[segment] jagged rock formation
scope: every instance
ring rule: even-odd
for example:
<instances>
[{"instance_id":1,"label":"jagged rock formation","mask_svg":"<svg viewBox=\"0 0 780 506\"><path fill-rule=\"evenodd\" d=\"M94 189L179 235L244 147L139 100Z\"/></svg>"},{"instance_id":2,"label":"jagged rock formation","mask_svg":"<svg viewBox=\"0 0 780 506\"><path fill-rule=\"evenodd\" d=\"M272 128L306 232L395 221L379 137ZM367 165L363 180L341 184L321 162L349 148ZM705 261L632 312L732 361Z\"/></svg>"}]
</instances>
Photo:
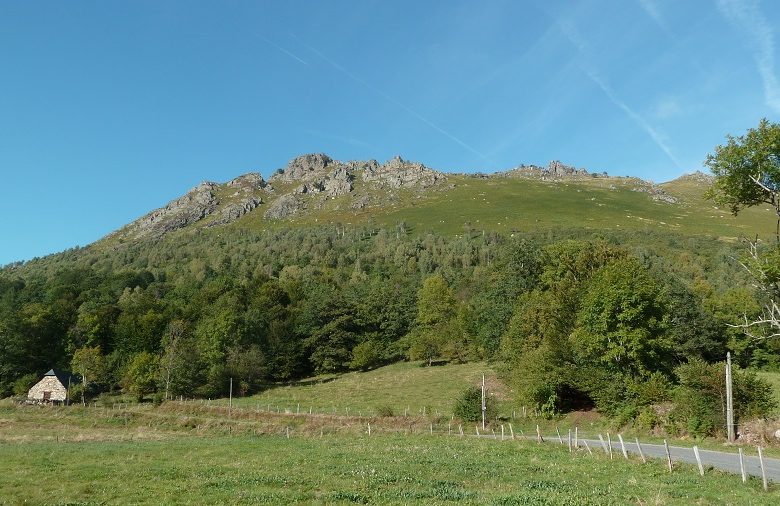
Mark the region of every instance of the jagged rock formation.
<instances>
[{"instance_id":1,"label":"jagged rock formation","mask_svg":"<svg viewBox=\"0 0 780 506\"><path fill-rule=\"evenodd\" d=\"M240 176L228 182L227 187L236 188L245 191L261 190L267 187L267 184L262 175L256 172L251 172Z\"/></svg>"},{"instance_id":2,"label":"jagged rock formation","mask_svg":"<svg viewBox=\"0 0 780 506\"><path fill-rule=\"evenodd\" d=\"M307 154L296 158L290 161L284 169L279 171L270 178L271 181L277 180L285 182L304 181L309 181L322 175L327 167L333 163L333 160L325 154Z\"/></svg>"},{"instance_id":3,"label":"jagged rock formation","mask_svg":"<svg viewBox=\"0 0 780 506\"><path fill-rule=\"evenodd\" d=\"M198 222L207 227L229 224L251 213L261 206L265 209L261 219L278 220L318 210L340 210L349 209L356 212L368 209L394 206L403 192L415 192L415 199L425 198L427 192L454 189L447 176L420 163L407 161L397 156L381 164L375 160L340 162L320 153L296 157L266 181L260 173L252 172L237 177L223 184L204 182L177 199L137 220L114 234L126 238L155 238ZM608 177L607 173L594 173L553 160L545 167L533 165L520 165L511 170L494 174L464 174L460 176L492 179L506 177L517 177L556 182ZM619 177L598 184L605 187L648 193L654 201L672 204L677 203L677 199L658 186L640 179ZM684 177L704 184L711 183L711 177L699 172ZM330 199L349 198L330 204Z\"/></svg>"},{"instance_id":4,"label":"jagged rock formation","mask_svg":"<svg viewBox=\"0 0 780 506\"><path fill-rule=\"evenodd\" d=\"M374 160L365 163L362 168L362 179L367 182L393 189L416 187L423 189L431 187L446 180L446 176L419 163L405 161L400 156L396 156L384 164L380 165Z\"/></svg>"},{"instance_id":5,"label":"jagged rock formation","mask_svg":"<svg viewBox=\"0 0 780 506\"><path fill-rule=\"evenodd\" d=\"M213 226L225 224L232 222L236 220L255 209L263 202L261 198L253 196L250 196L240 201L228 204L221 209L220 214L220 218L210 222L208 226Z\"/></svg>"},{"instance_id":6,"label":"jagged rock formation","mask_svg":"<svg viewBox=\"0 0 780 506\"><path fill-rule=\"evenodd\" d=\"M270 182L283 184L300 183L291 193L274 200L263 216L268 219L281 219L297 214L307 206L307 199L315 195L321 197L310 206L316 210L324 207L324 199L335 198L354 193L354 181L358 178L370 187L383 190L394 190L416 188L422 192L447 180L446 176L419 163L406 161L397 156L383 164L379 164L376 160L339 162L324 154L308 154L296 158L290 161L285 168L279 170L270 178ZM368 208L372 203L372 199L368 194L362 193L348 206L354 210Z\"/></svg>"},{"instance_id":7,"label":"jagged rock formation","mask_svg":"<svg viewBox=\"0 0 780 506\"><path fill-rule=\"evenodd\" d=\"M219 202L214 192L218 185L212 182L204 182L188 192L183 196L170 202L165 206L151 212L127 226L125 232L135 238L152 237L159 237L169 232L186 226L203 219L215 211Z\"/></svg>"},{"instance_id":8,"label":"jagged rock formation","mask_svg":"<svg viewBox=\"0 0 780 506\"><path fill-rule=\"evenodd\" d=\"M632 191L646 193L650 194L651 199L657 202L663 202L671 204L674 204L678 202L677 198L669 194L661 188L651 183L641 181L641 183L631 189Z\"/></svg>"},{"instance_id":9,"label":"jagged rock formation","mask_svg":"<svg viewBox=\"0 0 780 506\"><path fill-rule=\"evenodd\" d=\"M696 171L692 173L685 174L677 179L677 181L690 181L699 184L705 185L709 185L713 184L715 178L712 175L704 173L700 171Z\"/></svg>"},{"instance_id":10,"label":"jagged rock formation","mask_svg":"<svg viewBox=\"0 0 780 506\"><path fill-rule=\"evenodd\" d=\"M282 219L296 214L305 207L302 200L298 198L295 194L286 194L276 199L264 214L265 219Z\"/></svg>"},{"instance_id":11,"label":"jagged rock formation","mask_svg":"<svg viewBox=\"0 0 780 506\"><path fill-rule=\"evenodd\" d=\"M538 178L544 180L554 180L570 178L589 178L608 177L607 172L595 173L591 173L585 169L566 165L559 161L553 160L545 167L534 165L528 165L522 164L508 171L500 172L494 174L499 177L513 176L515 177ZM491 176L479 174L485 178Z\"/></svg>"}]
</instances>

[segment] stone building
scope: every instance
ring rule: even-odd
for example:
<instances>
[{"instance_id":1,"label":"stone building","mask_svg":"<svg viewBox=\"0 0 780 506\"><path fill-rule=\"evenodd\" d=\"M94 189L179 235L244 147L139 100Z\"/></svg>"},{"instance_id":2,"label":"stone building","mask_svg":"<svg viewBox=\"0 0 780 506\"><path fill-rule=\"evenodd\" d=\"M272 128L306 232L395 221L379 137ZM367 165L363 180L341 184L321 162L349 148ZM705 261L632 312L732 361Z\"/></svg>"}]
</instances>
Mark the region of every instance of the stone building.
<instances>
[{"instance_id":1,"label":"stone building","mask_svg":"<svg viewBox=\"0 0 780 506\"><path fill-rule=\"evenodd\" d=\"M34 385L28 392L28 400L36 402L66 402L68 399L68 387L71 374L69 373L52 369L44 375L43 379Z\"/></svg>"}]
</instances>

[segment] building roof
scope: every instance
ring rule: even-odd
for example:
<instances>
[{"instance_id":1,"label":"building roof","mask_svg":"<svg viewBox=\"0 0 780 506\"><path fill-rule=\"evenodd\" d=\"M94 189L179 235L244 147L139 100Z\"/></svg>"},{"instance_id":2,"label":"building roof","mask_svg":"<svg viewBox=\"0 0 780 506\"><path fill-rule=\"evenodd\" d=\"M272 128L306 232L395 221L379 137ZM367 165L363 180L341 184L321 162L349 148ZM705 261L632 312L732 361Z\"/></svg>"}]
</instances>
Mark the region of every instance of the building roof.
<instances>
[{"instance_id":1,"label":"building roof","mask_svg":"<svg viewBox=\"0 0 780 506\"><path fill-rule=\"evenodd\" d=\"M56 377L63 386L67 386L70 380L75 383L75 379L70 372L53 369L50 369L43 377L52 376Z\"/></svg>"}]
</instances>

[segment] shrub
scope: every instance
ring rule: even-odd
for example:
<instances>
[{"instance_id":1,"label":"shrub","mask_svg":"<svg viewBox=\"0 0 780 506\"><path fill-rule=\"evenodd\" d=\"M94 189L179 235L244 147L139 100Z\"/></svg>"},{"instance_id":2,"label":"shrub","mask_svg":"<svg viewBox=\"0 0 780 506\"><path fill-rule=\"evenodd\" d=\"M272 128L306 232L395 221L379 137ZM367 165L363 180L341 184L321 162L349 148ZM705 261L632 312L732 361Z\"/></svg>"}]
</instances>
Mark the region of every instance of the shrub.
<instances>
[{"instance_id":1,"label":"shrub","mask_svg":"<svg viewBox=\"0 0 780 506\"><path fill-rule=\"evenodd\" d=\"M675 370L680 383L674 394L674 408L671 414L672 419L679 429L683 429L696 436L711 436L725 431L725 366L723 362L708 364L698 358L680 366ZM770 385L752 372L739 370L736 366L733 371L733 386L735 422L768 415L776 406Z\"/></svg>"},{"instance_id":2,"label":"shrub","mask_svg":"<svg viewBox=\"0 0 780 506\"><path fill-rule=\"evenodd\" d=\"M352 359L350 363L350 368L357 369L365 371L377 366L380 362L379 345L370 340L369 341L365 341L355 346L352 351Z\"/></svg>"},{"instance_id":3,"label":"shrub","mask_svg":"<svg viewBox=\"0 0 780 506\"><path fill-rule=\"evenodd\" d=\"M20 377L13 384L13 391L14 395L18 396L22 396L26 397L28 393L30 388L38 382L38 375L31 373Z\"/></svg>"},{"instance_id":4,"label":"shrub","mask_svg":"<svg viewBox=\"0 0 780 506\"><path fill-rule=\"evenodd\" d=\"M481 420L482 416L481 401L482 395L481 388L477 387L468 387L457 400L453 411L454 415L464 421L472 422ZM492 419L495 415L496 410L494 400L488 395L485 400L486 404L486 419Z\"/></svg>"},{"instance_id":5,"label":"shrub","mask_svg":"<svg viewBox=\"0 0 780 506\"><path fill-rule=\"evenodd\" d=\"M652 407L645 407L639 412L634 421L634 426L637 430L645 432L650 432L658 425L660 421L655 411Z\"/></svg>"},{"instance_id":6,"label":"shrub","mask_svg":"<svg viewBox=\"0 0 780 506\"><path fill-rule=\"evenodd\" d=\"M378 406L376 409L377 416L384 417L390 417L394 416L394 412L391 406L383 405L382 406Z\"/></svg>"}]
</instances>

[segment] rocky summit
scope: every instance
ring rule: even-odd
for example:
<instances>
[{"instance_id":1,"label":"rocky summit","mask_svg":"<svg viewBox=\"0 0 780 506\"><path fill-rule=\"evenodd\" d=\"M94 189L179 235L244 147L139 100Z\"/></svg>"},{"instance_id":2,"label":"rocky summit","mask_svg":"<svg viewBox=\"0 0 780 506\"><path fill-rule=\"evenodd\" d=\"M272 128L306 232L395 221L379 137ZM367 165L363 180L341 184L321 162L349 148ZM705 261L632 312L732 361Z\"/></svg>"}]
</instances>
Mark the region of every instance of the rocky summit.
<instances>
[{"instance_id":1,"label":"rocky summit","mask_svg":"<svg viewBox=\"0 0 780 506\"><path fill-rule=\"evenodd\" d=\"M418 162L409 161L397 156L383 163L374 160L338 162L322 152L295 157L284 167L277 169L267 181L257 172L246 173L225 183L203 182L180 197L138 219L109 236L121 241L160 237L173 231L193 226L206 228L230 224L251 214L253 222L271 222L304 218L318 223L318 216L327 222L327 216L336 213L341 217L369 212L391 212L395 209L418 206L436 195L447 195L456 187L467 187L477 179L486 180L486 184L499 184L507 178L529 180L529 184L585 184L611 191L625 190L647 194L654 203L677 204L678 199L660 186L637 178L611 177L604 172L592 172L553 160L547 166L519 165L512 169L492 174L445 174ZM685 178L708 184L706 175L694 174Z\"/></svg>"}]
</instances>

